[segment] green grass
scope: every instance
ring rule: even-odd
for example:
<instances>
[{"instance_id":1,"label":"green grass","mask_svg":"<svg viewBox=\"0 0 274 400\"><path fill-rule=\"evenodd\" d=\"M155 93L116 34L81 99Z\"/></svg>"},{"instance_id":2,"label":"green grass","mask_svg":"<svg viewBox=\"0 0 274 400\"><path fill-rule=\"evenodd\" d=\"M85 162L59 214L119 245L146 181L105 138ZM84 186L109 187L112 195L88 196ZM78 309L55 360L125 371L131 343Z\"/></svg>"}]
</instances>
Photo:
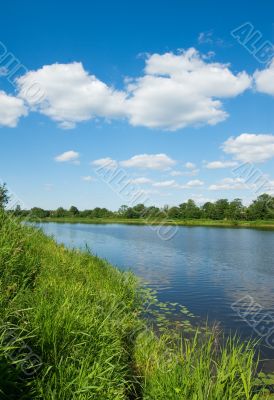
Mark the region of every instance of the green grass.
<instances>
[{"instance_id":1,"label":"green grass","mask_svg":"<svg viewBox=\"0 0 274 400\"><path fill-rule=\"evenodd\" d=\"M89 399L100 400L132 400L136 399L155 400L196 400L228 400L264 398L255 381L257 363L254 356L254 346L250 344L242 345L234 338L221 345L214 334L197 334L187 339L178 332L166 329L157 336L142 318L145 305L149 300L151 294L140 288L138 280L131 274L121 272L106 262L85 252L69 250L59 245L39 231L20 224L0 211L0 265L1 269L0 290L0 399L59 400Z\"/></svg>"},{"instance_id":2,"label":"green grass","mask_svg":"<svg viewBox=\"0 0 274 400\"><path fill-rule=\"evenodd\" d=\"M199 219L183 220L161 219L155 220L151 217L149 220L141 219L127 219L115 218L117 219L109 218L101 218L67 217L61 217L57 218L49 217L40 220L40 222L72 223L102 224L118 224L141 225L167 225L190 226L223 227L244 228L248 228L269 229L274 230L274 220L256 220L252 221L228 220L221 220Z\"/></svg>"}]
</instances>

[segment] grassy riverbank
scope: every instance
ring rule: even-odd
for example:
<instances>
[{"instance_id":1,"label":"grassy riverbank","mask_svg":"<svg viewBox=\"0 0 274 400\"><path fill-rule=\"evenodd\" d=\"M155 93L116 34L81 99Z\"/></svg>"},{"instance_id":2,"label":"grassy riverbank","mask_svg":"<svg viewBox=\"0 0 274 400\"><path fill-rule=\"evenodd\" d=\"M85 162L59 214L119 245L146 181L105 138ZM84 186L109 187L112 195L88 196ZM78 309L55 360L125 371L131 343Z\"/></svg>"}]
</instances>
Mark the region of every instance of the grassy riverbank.
<instances>
[{"instance_id":1,"label":"grassy riverbank","mask_svg":"<svg viewBox=\"0 0 274 400\"><path fill-rule=\"evenodd\" d=\"M149 297L139 286L137 279L132 274L121 272L106 262L89 254L67 249L33 228L24 226L0 211L0 265L1 269L0 292L0 399L62 400L71 399L84 400L88 399L101 400L192 400L214 400L263 399L262 388L256 386L255 374L256 366L253 346L249 344L243 345L232 339L223 344L212 334L194 335L193 339L186 339L174 331L167 330L159 336L141 319Z\"/></svg>"},{"instance_id":2,"label":"grassy riverbank","mask_svg":"<svg viewBox=\"0 0 274 400\"><path fill-rule=\"evenodd\" d=\"M256 228L269 229L274 230L274 220L262 220L246 221L220 220L198 219L181 220L163 219L156 220L150 219L123 219L119 218L115 219L109 218L92 218L70 217L61 217L57 218L49 217L47 218L43 218L39 221L44 222L71 223L103 224L114 223L121 224L144 225L171 225L186 226L227 227L252 228Z\"/></svg>"}]
</instances>

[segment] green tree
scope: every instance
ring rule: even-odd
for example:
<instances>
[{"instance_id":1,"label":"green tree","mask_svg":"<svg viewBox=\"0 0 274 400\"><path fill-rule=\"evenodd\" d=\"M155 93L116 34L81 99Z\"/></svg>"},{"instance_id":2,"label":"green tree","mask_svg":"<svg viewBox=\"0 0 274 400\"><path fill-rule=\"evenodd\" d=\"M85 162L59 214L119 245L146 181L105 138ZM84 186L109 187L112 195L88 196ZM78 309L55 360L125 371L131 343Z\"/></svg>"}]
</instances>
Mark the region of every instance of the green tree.
<instances>
[{"instance_id":1,"label":"green tree","mask_svg":"<svg viewBox=\"0 0 274 400\"><path fill-rule=\"evenodd\" d=\"M72 216L76 216L79 215L79 211L77 207L73 206L71 206L69 210L69 212Z\"/></svg>"},{"instance_id":2,"label":"green tree","mask_svg":"<svg viewBox=\"0 0 274 400\"><path fill-rule=\"evenodd\" d=\"M181 217L184 219L196 219L200 218L202 213L201 212L200 208L195 204L194 200L190 199L185 203L183 203L179 205L179 206L181 213Z\"/></svg>"},{"instance_id":3,"label":"green tree","mask_svg":"<svg viewBox=\"0 0 274 400\"><path fill-rule=\"evenodd\" d=\"M226 218L227 212L229 208L229 203L227 199L220 199L215 202L215 219L221 220Z\"/></svg>"},{"instance_id":4,"label":"green tree","mask_svg":"<svg viewBox=\"0 0 274 400\"><path fill-rule=\"evenodd\" d=\"M226 211L226 216L228 219L237 220L244 219L245 217L245 209L242 203L242 200L238 198L235 199L229 203L229 207L228 208Z\"/></svg>"},{"instance_id":5,"label":"green tree","mask_svg":"<svg viewBox=\"0 0 274 400\"><path fill-rule=\"evenodd\" d=\"M67 213L67 212L63 207L59 207L54 213L56 217L65 217Z\"/></svg>"},{"instance_id":6,"label":"green tree","mask_svg":"<svg viewBox=\"0 0 274 400\"><path fill-rule=\"evenodd\" d=\"M180 218L181 214L181 211L179 207L171 207L168 211L168 217L172 219L176 219Z\"/></svg>"},{"instance_id":7,"label":"green tree","mask_svg":"<svg viewBox=\"0 0 274 400\"><path fill-rule=\"evenodd\" d=\"M202 211L202 216L207 219L215 219L216 215L215 210L215 204L211 202L207 202L204 204L203 205L201 209Z\"/></svg>"},{"instance_id":8,"label":"green tree","mask_svg":"<svg viewBox=\"0 0 274 400\"><path fill-rule=\"evenodd\" d=\"M274 197L273 197L268 194L262 194L249 206L247 211L249 219L255 220L258 219L270 219L274 218Z\"/></svg>"},{"instance_id":9,"label":"green tree","mask_svg":"<svg viewBox=\"0 0 274 400\"><path fill-rule=\"evenodd\" d=\"M0 185L0 209L4 209L7 204L8 204L10 197L8 194L8 190L5 182L4 184Z\"/></svg>"},{"instance_id":10,"label":"green tree","mask_svg":"<svg viewBox=\"0 0 274 400\"><path fill-rule=\"evenodd\" d=\"M50 212L38 207L35 207L30 210L30 216L36 218L44 218L49 216L50 214Z\"/></svg>"}]
</instances>

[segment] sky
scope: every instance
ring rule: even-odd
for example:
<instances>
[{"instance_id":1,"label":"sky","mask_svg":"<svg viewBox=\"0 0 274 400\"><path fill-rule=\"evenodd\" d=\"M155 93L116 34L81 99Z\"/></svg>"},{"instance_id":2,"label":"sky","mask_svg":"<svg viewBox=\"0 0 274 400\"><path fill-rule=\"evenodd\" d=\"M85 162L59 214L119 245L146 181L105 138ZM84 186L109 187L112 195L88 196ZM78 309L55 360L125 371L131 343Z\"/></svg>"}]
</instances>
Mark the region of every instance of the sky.
<instances>
[{"instance_id":1,"label":"sky","mask_svg":"<svg viewBox=\"0 0 274 400\"><path fill-rule=\"evenodd\" d=\"M122 204L134 205L136 196L130 196L124 187L129 183L131 191L140 195L140 202L159 206L179 204L192 197L198 204L222 198L241 198L246 205L263 192L274 192L274 120L273 116L274 76L274 3L267 1L227 1L223 2L195 0L143 1L50 1L44 2L15 0L11 3L5 2L1 5L0 38L0 182L6 182L10 191L24 209L38 206L47 209L74 205L81 209L90 209L98 206L116 210Z\"/></svg>"}]
</instances>

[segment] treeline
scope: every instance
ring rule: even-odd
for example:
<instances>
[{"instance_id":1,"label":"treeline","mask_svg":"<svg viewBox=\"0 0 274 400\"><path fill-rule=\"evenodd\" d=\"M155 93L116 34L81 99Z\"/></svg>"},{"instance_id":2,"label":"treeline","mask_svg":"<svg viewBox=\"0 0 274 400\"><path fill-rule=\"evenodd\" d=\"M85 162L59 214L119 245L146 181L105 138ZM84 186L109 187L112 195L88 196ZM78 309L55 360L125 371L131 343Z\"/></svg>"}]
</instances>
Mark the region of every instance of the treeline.
<instances>
[{"instance_id":1,"label":"treeline","mask_svg":"<svg viewBox=\"0 0 274 400\"><path fill-rule=\"evenodd\" d=\"M174 207L164 206L162 209L154 206L147 207L141 204L131 207L124 205L120 207L118 211L111 211L105 208L98 207L81 211L77 207L72 206L67 210L61 207L54 210L45 210L41 208L35 207L30 210L22 210L18 205L13 212L19 216L43 219L44 218L85 218L96 219L100 218L105 219L113 219L117 218L128 219L161 219L166 218L174 220L195 219L226 220L263 220L274 219L274 197L267 194L262 194L248 206L244 206L241 199L235 199L231 201L224 199L220 199L214 202L207 202L200 207L191 199Z\"/></svg>"}]
</instances>

